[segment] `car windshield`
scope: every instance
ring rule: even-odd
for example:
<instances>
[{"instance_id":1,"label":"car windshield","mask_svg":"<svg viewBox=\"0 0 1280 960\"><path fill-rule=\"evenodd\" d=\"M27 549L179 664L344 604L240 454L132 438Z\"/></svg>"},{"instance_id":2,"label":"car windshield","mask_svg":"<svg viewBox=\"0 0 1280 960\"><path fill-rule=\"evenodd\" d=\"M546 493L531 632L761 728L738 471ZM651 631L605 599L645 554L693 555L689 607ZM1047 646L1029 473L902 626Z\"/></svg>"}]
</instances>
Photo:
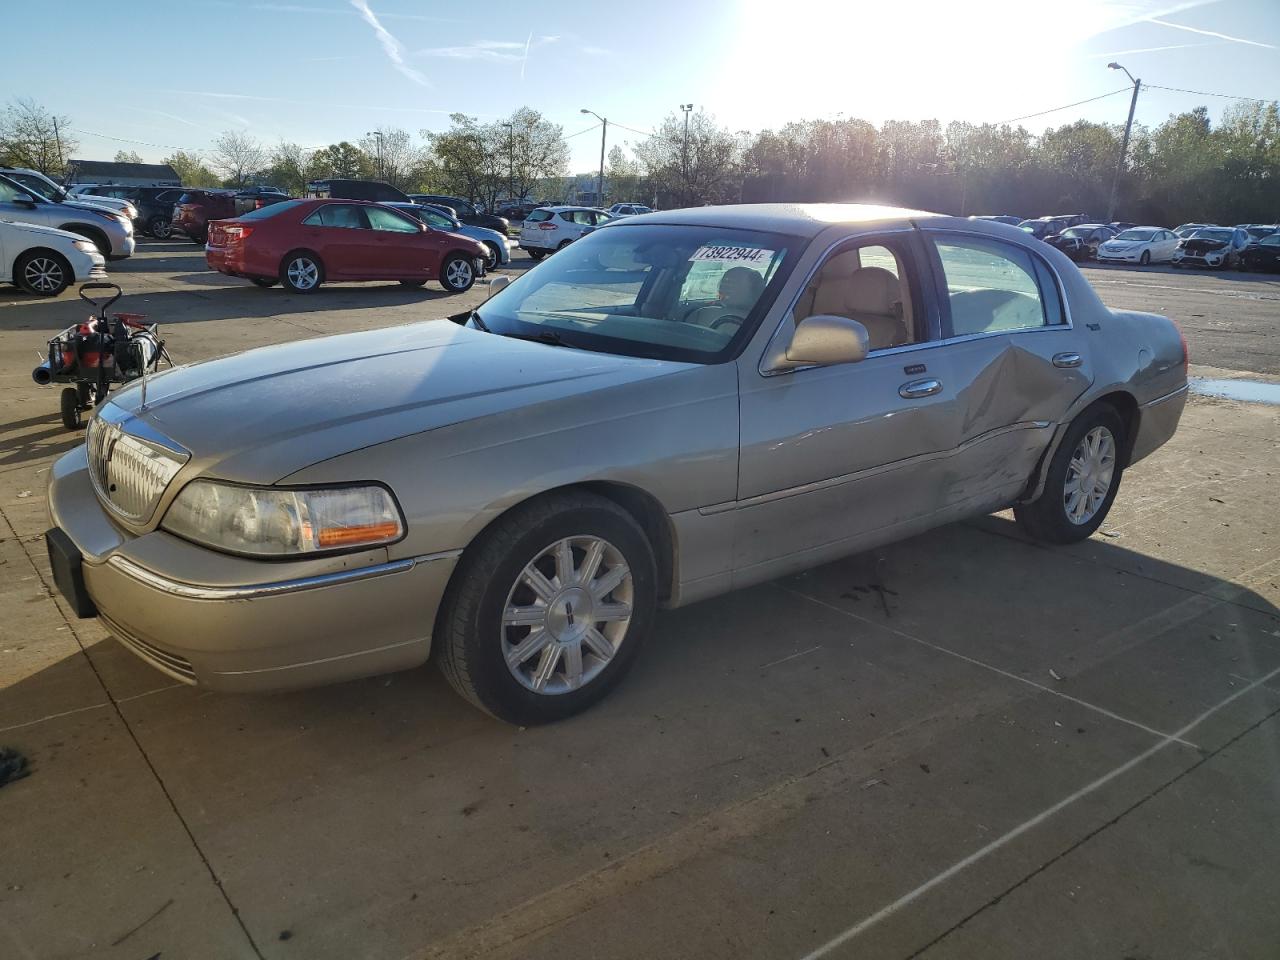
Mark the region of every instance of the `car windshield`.
<instances>
[{"instance_id":1,"label":"car windshield","mask_svg":"<svg viewBox=\"0 0 1280 960\"><path fill-rule=\"evenodd\" d=\"M1063 231L1061 235L1066 238L1087 239L1093 232L1094 228L1078 227L1074 227Z\"/></svg>"},{"instance_id":2,"label":"car windshield","mask_svg":"<svg viewBox=\"0 0 1280 960\"><path fill-rule=\"evenodd\" d=\"M1131 229L1122 232L1113 239L1125 241L1148 241L1154 238L1156 231L1150 230Z\"/></svg>"},{"instance_id":3,"label":"car windshield","mask_svg":"<svg viewBox=\"0 0 1280 960\"><path fill-rule=\"evenodd\" d=\"M1280 246L1280 233L1275 234L1271 234L1259 241L1259 245L1274 246Z\"/></svg>"},{"instance_id":4,"label":"car windshield","mask_svg":"<svg viewBox=\"0 0 1280 960\"><path fill-rule=\"evenodd\" d=\"M67 198L66 192L56 185L30 174L15 174L14 179L18 181L29 190L52 202L61 202Z\"/></svg>"},{"instance_id":5,"label":"car windshield","mask_svg":"<svg viewBox=\"0 0 1280 960\"><path fill-rule=\"evenodd\" d=\"M707 363L726 359L758 323L805 241L779 234L712 227L626 224L589 234L496 295L480 308L478 327L503 335L551 340L572 347L633 356Z\"/></svg>"},{"instance_id":6,"label":"car windshield","mask_svg":"<svg viewBox=\"0 0 1280 960\"><path fill-rule=\"evenodd\" d=\"M1224 229L1204 229L1195 231L1192 235L1192 239L1204 239L1223 242L1230 242L1233 237L1232 231Z\"/></svg>"}]
</instances>

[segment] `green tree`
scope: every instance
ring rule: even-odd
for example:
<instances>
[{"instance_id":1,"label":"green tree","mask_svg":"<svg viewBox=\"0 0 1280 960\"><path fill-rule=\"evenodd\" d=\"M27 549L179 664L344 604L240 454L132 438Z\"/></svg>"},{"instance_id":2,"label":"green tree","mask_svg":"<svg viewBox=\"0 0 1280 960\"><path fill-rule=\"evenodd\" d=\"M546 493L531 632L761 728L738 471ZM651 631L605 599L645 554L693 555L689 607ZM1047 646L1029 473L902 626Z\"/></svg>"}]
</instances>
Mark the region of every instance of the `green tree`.
<instances>
[{"instance_id":1,"label":"green tree","mask_svg":"<svg viewBox=\"0 0 1280 960\"><path fill-rule=\"evenodd\" d=\"M144 162L139 154L135 151L130 151L118 150L114 157L114 162L119 163L131 163L140 164Z\"/></svg>"},{"instance_id":2,"label":"green tree","mask_svg":"<svg viewBox=\"0 0 1280 960\"><path fill-rule=\"evenodd\" d=\"M0 164L31 168L54 177L60 177L79 144L69 136L70 122L68 117L53 114L31 98L19 98L11 101L0 116Z\"/></svg>"},{"instance_id":3,"label":"green tree","mask_svg":"<svg viewBox=\"0 0 1280 960\"><path fill-rule=\"evenodd\" d=\"M305 192L306 174L309 158L307 151L300 145L292 142L280 141L269 153L269 164L263 172L263 178L268 184L277 186L294 196L302 196Z\"/></svg>"},{"instance_id":4,"label":"green tree","mask_svg":"<svg viewBox=\"0 0 1280 960\"><path fill-rule=\"evenodd\" d=\"M675 203L685 206L739 201L742 187L744 143L729 130L717 125L713 116L701 110L688 117L688 137L685 141L685 119L673 113L665 118L654 134L636 146L635 155L663 205Z\"/></svg>"},{"instance_id":5,"label":"green tree","mask_svg":"<svg viewBox=\"0 0 1280 960\"><path fill-rule=\"evenodd\" d=\"M215 187L219 185L219 179L216 173L207 166L198 154L178 151L164 159L163 163L168 164L178 175L181 185L195 187Z\"/></svg>"},{"instance_id":6,"label":"green tree","mask_svg":"<svg viewBox=\"0 0 1280 960\"><path fill-rule=\"evenodd\" d=\"M327 146L314 152L311 156L306 168L307 180L330 178L371 179L375 171L371 158L359 147L347 141Z\"/></svg>"}]
</instances>

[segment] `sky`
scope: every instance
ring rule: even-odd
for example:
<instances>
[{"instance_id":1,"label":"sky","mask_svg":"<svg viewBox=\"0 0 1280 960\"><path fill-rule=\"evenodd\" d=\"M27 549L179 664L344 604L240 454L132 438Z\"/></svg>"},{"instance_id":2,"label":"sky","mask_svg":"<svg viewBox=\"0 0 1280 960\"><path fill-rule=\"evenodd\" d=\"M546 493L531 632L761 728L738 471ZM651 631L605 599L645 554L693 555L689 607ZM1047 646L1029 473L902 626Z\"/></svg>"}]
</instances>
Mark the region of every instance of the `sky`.
<instances>
[{"instance_id":1,"label":"sky","mask_svg":"<svg viewBox=\"0 0 1280 960\"><path fill-rule=\"evenodd\" d=\"M408 0L63 0L55 20L41 4L13 4L5 18L9 41L0 65L0 97L30 97L71 120L81 159L110 159L122 148L155 162L177 149L204 152L223 129L246 130L269 145L282 139L313 147L343 140L357 141L379 126L442 131L455 111L494 121L527 104L564 127L574 173L594 170L599 161L601 127L583 108L609 118L608 146L638 142L682 103L693 103L733 130L758 131L794 120L840 118L1000 122L1018 118L1032 132L1082 119L1123 124L1128 108L1129 78L1106 65L1117 60L1143 81L1135 122L1155 126L1172 114L1206 104L1215 119L1231 100L1144 85L1266 99L1280 98L1280 0L961 0L792 0L782 9L776 0L648 0L643 3L489 1L480 5ZM1101 97L1051 114L1040 111Z\"/></svg>"}]
</instances>

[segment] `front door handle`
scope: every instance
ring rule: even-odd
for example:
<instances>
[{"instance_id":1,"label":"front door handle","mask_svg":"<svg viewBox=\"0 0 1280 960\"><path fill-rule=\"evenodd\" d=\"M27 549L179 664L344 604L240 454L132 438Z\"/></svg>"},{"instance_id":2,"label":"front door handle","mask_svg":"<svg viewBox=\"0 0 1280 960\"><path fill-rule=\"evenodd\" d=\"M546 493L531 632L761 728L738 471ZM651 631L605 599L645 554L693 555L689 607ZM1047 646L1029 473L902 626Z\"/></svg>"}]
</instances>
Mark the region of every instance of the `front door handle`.
<instances>
[{"instance_id":1,"label":"front door handle","mask_svg":"<svg viewBox=\"0 0 1280 960\"><path fill-rule=\"evenodd\" d=\"M927 397L942 392L943 386L939 380L930 378L910 382L902 385L899 389L899 395L904 399L917 399Z\"/></svg>"},{"instance_id":2,"label":"front door handle","mask_svg":"<svg viewBox=\"0 0 1280 960\"><path fill-rule=\"evenodd\" d=\"M1052 358L1052 362L1055 367L1064 368L1076 368L1081 366L1083 362L1083 358L1079 353L1071 352L1056 353Z\"/></svg>"}]
</instances>

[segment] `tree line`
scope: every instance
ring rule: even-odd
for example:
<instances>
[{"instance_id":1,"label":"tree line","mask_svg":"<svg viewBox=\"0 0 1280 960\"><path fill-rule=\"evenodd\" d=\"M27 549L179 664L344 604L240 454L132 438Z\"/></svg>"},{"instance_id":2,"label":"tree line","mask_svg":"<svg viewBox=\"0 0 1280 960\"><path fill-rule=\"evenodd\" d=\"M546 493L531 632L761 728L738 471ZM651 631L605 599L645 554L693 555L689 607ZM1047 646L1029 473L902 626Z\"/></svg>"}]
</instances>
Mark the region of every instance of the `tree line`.
<instances>
[{"instance_id":1,"label":"tree line","mask_svg":"<svg viewBox=\"0 0 1280 960\"><path fill-rule=\"evenodd\" d=\"M661 207L761 201L858 201L884 203L962 215L1005 213L1024 216L1074 212L1105 216L1120 151L1122 126L1080 120L1034 134L1021 125L889 121L879 126L854 118L795 122L753 133L729 130L703 110L686 116L673 113L637 142L615 143L608 153L605 201L641 201ZM459 112L444 132L383 127L364 138L310 149L287 141L268 147L244 131L226 130L205 153L178 151L165 158L188 186L236 186L267 182L301 195L307 181L329 177L378 178L407 191L455 194L490 204L503 197L574 201L574 183L589 184L595 170L569 177L569 149L561 127L527 106L490 124ZM1239 101L1227 107L1215 123L1204 106L1172 116L1154 128L1136 125L1118 184L1116 214L1119 219L1169 225L1194 219L1226 223L1280 221L1280 110L1275 102ZM0 116L0 163L33 167L57 176L77 149L67 117L53 116L32 100L16 100Z\"/></svg>"}]
</instances>

